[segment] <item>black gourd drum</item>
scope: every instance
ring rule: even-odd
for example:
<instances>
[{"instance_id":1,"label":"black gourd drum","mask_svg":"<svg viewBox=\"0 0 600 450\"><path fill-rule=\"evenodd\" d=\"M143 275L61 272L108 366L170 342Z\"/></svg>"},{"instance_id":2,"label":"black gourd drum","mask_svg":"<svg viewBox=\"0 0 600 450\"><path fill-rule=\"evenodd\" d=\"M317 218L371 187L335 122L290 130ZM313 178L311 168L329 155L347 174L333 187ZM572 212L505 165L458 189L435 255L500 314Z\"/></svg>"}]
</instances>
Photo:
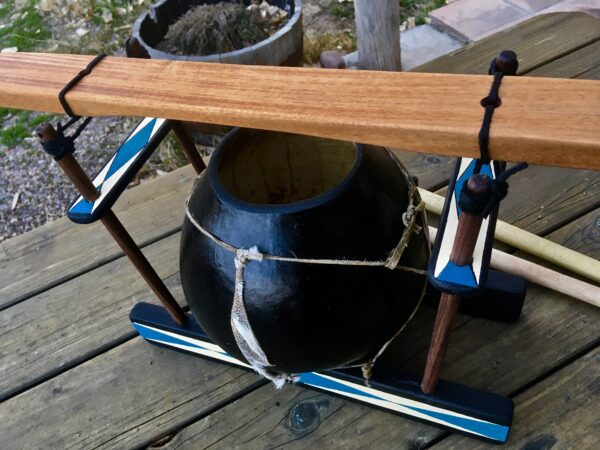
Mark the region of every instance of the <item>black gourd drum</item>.
<instances>
[{"instance_id":1,"label":"black gourd drum","mask_svg":"<svg viewBox=\"0 0 600 450\"><path fill-rule=\"evenodd\" d=\"M385 149L305 136L254 130L234 129L219 145L205 174L199 177L189 200L188 212L197 224L217 238L237 248L256 247L261 253L296 258L372 261L384 261L400 240L406 227L402 218L409 205L409 179ZM367 361L406 323L417 306L425 286L425 275L404 270L376 267L310 264L273 260L250 261L245 265L243 295L248 321L274 372L296 373L334 368ZM183 227L180 254L181 278L186 299L195 317L209 336L229 354L245 361L232 332L231 316L235 285L234 254L212 241L186 217ZM417 269L426 269L428 252L427 238L423 230L412 235L399 264ZM418 215L417 224L424 226L422 215Z\"/></svg>"}]
</instances>

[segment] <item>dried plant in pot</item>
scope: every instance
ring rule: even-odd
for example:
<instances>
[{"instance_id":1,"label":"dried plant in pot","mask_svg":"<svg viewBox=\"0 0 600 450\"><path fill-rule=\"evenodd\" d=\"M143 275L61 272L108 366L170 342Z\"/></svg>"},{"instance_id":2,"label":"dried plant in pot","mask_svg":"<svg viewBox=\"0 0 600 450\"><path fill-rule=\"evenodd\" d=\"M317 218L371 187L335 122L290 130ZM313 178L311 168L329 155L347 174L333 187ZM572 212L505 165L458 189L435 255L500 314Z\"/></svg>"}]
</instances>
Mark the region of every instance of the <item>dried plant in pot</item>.
<instances>
[{"instance_id":1,"label":"dried plant in pot","mask_svg":"<svg viewBox=\"0 0 600 450\"><path fill-rule=\"evenodd\" d=\"M303 41L301 0L271 0L269 4L285 13L285 19L273 33L262 40L246 47L230 51L205 55L184 55L181 51L173 52L164 51L165 46L161 44L172 26L193 8L204 5L217 5L223 0L161 0L139 16L134 24L131 37L127 44L127 55L133 57L238 64L286 66L300 66L302 62ZM202 133L222 135L231 128L204 124L195 124L190 122L185 125L197 140L202 140ZM225 3L239 4L239 1L230 0ZM243 1L244 6L249 6L252 1ZM198 80L201 89L202 80Z\"/></svg>"}]
</instances>

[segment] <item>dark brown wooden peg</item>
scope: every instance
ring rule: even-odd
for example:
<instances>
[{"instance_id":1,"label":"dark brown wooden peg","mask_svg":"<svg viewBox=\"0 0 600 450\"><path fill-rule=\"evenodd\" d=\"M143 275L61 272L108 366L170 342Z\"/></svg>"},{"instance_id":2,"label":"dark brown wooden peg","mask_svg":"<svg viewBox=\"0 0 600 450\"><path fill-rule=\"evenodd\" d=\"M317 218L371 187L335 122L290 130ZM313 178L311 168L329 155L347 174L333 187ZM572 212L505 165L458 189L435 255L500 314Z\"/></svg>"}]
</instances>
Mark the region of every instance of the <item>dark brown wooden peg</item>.
<instances>
[{"instance_id":1,"label":"dark brown wooden peg","mask_svg":"<svg viewBox=\"0 0 600 450\"><path fill-rule=\"evenodd\" d=\"M495 61L496 71L504 74L505 75L516 75L518 68L519 64L517 58L517 56L515 52L511 50L504 50L496 57Z\"/></svg>"}]
</instances>

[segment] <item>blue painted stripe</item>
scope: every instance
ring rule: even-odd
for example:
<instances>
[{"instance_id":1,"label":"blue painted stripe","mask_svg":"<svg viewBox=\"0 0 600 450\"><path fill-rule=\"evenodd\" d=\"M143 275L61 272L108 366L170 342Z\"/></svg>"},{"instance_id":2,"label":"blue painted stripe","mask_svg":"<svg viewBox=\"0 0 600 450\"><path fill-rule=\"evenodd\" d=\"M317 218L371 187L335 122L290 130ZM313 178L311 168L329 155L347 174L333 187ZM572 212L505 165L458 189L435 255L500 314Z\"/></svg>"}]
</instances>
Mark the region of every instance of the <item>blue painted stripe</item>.
<instances>
[{"instance_id":1,"label":"blue painted stripe","mask_svg":"<svg viewBox=\"0 0 600 450\"><path fill-rule=\"evenodd\" d=\"M153 129L157 119L154 118L119 148L115 157L106 175L105 179L108 179L125 164L139 153L148 143L151 137Z\"/></svg>"},{"instance_id":2,"label":"blue painted stripe","mask_svg":"<svg viewBox=\"0 0 600 450\"><path fill-rule=\"evenodd\" d=\"M321 388L335 390L364 397L377 399L383 401L388 401L385 399L371 394L331 379L326 377L321 376L315 373L302 373L300 376L299 382Z\"/></svg>"},{"instance_id":3,"label":"blue painted stripe","mask_svg":"<svg viewBox=\"0 0 600 450\"><path fill-rule=\"evenodd\" d=\"M489 422L484 422L466 417L460 417L452 414L411 406L400 401L391 401L388 399L380 397L329 378L313 373L304 373L300 375L299 382L317 388L337 391L343 393L353 394L366 399L370 398L393 404L416 411L426 416L438 419L444 422L449 426L466 430L473 433L479 434L493 440L504 441L508 434L509 428L505 426L496 424Z\"/></svg>"},{"instance_id":4,"label":"blue painted stripe","mask_svg":"<svg viewBox=\"0 0 600 450\"><path fill-rule=\"evenodd\" d=\"M450 260L437 278L441 281L471 287L477 287L477 283L473 269L471 265L459 266L451 261Z\"/></svg>"},{"instance_id":5,"label":"blue painted stripe","mask_svg":"<svg viewBox=\"0 0 600 450\"><path fill-rule=\"evenodd\" d=\"M505 441L509 431L508 427L488 422L484 422L466 417L458 417L452 414L407 405L399 401L393 401L373 394L347 384L317 373L301 373L297 382L320 389L334 391L344 394L354 395L364 399L369 404L369 399L373 399L403 407L419 413L445 422L448 426L458 428L501 442ZM160 342L167 345L172 344L201 349L216 355L220 354L230 356L225 352L220 352L202 346L200 340L194 339L197 343L189 342L137 323L133 322L135 328L143 338ZM393 396L400 400L401 397Z\"/></svg>"},{"instance_id":6,"label":"blue painted stripe","mask_svg":"<svg viewBox=\"0 0 600 450\"><path fill-rule=\"evenodd\" d=\"M432 411L412 406L402 405L411 409L430 416L440 419L453 425L482 435L488 438L504 442L508 436L509 428L505 426L489 422L484 422L464 417L460 417L440 412Z\"/></svg>"},{"instance_id":7,"label":"blue painted stripe","mask_svg":"<svg viewBox=\"0 0 600 450\"><path fill-rule=\"evenodd\" d=\"M69 210L69 213L76 214L85 215L89 215L91 212L93 208L94 204L94 202L87 201L85 198L81 198L80 201L76 202Z\"/></svg>"}]
</instances>

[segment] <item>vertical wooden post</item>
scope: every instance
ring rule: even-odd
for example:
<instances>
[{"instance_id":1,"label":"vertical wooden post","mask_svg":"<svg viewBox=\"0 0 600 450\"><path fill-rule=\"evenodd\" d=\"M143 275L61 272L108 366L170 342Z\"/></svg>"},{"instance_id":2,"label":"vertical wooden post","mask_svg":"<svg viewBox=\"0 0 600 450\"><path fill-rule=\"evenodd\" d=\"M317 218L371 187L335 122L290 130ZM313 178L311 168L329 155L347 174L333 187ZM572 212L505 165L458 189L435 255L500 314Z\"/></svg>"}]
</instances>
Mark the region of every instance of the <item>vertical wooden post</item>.
<instances>
[{"instance_id":1,"label":"vertical wooden post","mask_svg":"<svg viewBox=\"0 0 600 450\"><path fill-rule=\"evenodd\" d=\"M200 156L193 140L189 134L184 128L181 122L172 120L174 121L170 121L173 132L181 144L187 157L197 174L200 174L207 167Z\"/></svg>"},{"instance_id":2,"label":"vertical wooden post","mask_svg":"<svg viewBox=\"0 0 600 450\"><path fill-rule=\"evenodd\" d=\"M355 10L359 64L360 70L401 71L400 26L399 0L354 0Z\"/></svg>"}]
</instances>

